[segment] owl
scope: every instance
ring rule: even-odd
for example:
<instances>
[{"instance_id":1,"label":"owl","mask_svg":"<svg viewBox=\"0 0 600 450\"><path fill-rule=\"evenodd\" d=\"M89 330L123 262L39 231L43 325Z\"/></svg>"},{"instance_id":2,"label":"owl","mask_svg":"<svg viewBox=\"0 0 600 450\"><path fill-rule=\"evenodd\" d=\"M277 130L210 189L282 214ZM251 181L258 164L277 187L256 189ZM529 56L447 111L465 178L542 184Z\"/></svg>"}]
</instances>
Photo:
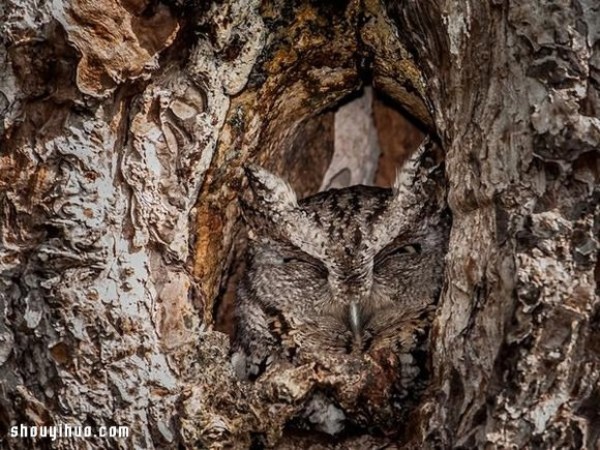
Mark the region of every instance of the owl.
<instances>
[{"instance_id":1,"label":"owl","mask_svg":"<svg viewBox=\"0 0 600 450\"><path fill-rule=\"evenodd\" d=\"M285 180L258 166L249 166L244 170L253 196L241 204L248 232L246 268L238 288L235 310L237 324L232 361L237 375L242 379L255 380L280 362L297 365L334 358L337 366L357 367L366 358L376 358L384 352L386 362L392 354L398 362L391 375L393 386L402 385L409 391L411 380L419 376L416 353L423 351L431 313L440 290L449 226L440 189L429 174L440 168L425 169L422 163L424 158L421 150L409 161L398 175L393 187L385 188L360 185L330 190L300 199ZM309 415L315 401L326 405L319 409L332 412L331 405L319 397L306 407ZM333 433L339 431L337 424L324 430ZM343 417L344 413L338 405L333 413Z\"/></svg>"}]
</instances>

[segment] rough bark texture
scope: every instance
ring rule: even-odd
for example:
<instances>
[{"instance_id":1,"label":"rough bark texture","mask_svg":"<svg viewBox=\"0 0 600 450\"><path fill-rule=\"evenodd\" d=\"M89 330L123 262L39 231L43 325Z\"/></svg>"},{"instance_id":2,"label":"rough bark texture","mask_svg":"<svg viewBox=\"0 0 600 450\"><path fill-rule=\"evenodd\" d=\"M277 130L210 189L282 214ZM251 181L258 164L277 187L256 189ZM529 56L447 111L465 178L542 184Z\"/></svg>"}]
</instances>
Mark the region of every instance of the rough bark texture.
<instances>
[{"instance_id":1,"label":"rough bark texture","mask_svg":"<svg viewBox=\"0 0 600 450\"><path fill-rule=\"evenodd\" d=\"M593 407L599 395L600 357L597 346L599 321L598 250L599 223L599 159L600 129L599 108L600 6L595 2L545 2L443 2L437 5L420 3L390 5L388 12L400 29L409 30L401 39L421 64L433 106L435 124L446 151L447 172L450 184L449 203L454 216L446 281L433 335L433 353L435 372L431 400L422 406L421 433L413 442L470 448L486 445L497 448L593 448L599 445L599 418Z\"/></svg>"},{"instance_id":2,"label":"rough bark texture","mask_svg":"<svg viewBox=\"0 0 600 450\"><path fill-rule=\"evenodd\" d=\"M600 316L599 305L600 165L600 7L595 0L548 2L466 1L232 1L58 1L8 0L0 5L0 442L7 448L248 448L253 442L283 448L309 448L309 438L287 435L285 428L309 386L300 382L303 373L285 374L255 385L236 381L228 363L228 336L212 329L214 314L235 258L240 225L236 198L243 189L240 167L250 160L286 176L302 195L318 189L332 153L332 108L367 80L436 136L445 153L453 226L444 287L432 335L433 380L401 446L420 448L592 448L600 446ZM128 439L81 439L33 440L7 437L10 426L17 425L129 425L132 431ZM391 443L386 438L363 435L332 443L315 443L313 448L370 448Z\"/></svg>"}]
</instances>

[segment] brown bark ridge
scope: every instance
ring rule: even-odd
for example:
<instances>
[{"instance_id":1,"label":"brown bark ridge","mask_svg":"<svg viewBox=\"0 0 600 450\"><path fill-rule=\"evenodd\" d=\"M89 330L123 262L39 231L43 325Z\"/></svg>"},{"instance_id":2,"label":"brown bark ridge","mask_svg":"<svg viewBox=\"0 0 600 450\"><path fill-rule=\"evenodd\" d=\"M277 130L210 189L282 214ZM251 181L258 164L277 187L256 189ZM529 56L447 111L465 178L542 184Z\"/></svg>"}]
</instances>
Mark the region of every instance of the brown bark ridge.
<instances>
[{"instance_id":1,"label":"brown bark ridge","mask_svg":"<svg viewBox=\"0 0 600 450\"><path fill-rule=\"evenodd\" d=\"M155 1L9 0L0 6L0 443L5 448L103 449L108 448L381 448L597 448L600 444L600 319L599 304L600 166L600 6L593 0L567 2L385 1ZM361 86L365 79L433 134L445 152L453 225L444 286L431 335L432 381L402 440L364 434L326 443L286 434L286 427L311 389L305 367L254 384L237 382L228 363L228 336L212 329L216 302L223 294L241 227L236 200L243 187L240 166L251 160L287 177L303 196L318 189L331 155L332 108ZM87 426L122 425L131 427L127 439L11 438L9 429L18 424Z\"/></svg>"},{"instance_id":2,"label":"brown bark ridge","mask_svg":"<svg viewBox=\"0 0 600 450\"><path fill-rule=\"evenodd\" d=\"M600 43L598 31L600 6L595 2L565 2L550 7L541 2L458 2L388 4L388 13L400 29L411 30L400 37L425 73L437 129L445 150L453 224L445 285L433 333L434 378L430 400L423 403L414 445L447 448L598 448L600 420L596 406L599 392L600 358L597 345L599 320L599 184L600 104L598 100Z\"/></svg>"}]
</instances>

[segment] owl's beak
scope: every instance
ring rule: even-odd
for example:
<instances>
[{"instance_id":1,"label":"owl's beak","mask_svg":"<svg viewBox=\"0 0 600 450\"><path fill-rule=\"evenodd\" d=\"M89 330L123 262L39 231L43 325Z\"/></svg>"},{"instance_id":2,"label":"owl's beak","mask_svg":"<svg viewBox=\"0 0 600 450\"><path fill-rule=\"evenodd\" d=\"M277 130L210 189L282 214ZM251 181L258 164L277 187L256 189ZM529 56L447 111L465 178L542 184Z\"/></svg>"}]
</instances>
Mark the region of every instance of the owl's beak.
<instances>
[{"instance_id":1,"label":"owl's beak","mask_svg":"<svg viewBox=\"0 0 600 450\"><path fill-rule=\"evenodd\" d=\"M351 302L349 309L349 321L351 330L356 340L358 348L362 348L362 325L363 323L361 315L361 310L357 302Z\"/></svg>"}]
</instances>

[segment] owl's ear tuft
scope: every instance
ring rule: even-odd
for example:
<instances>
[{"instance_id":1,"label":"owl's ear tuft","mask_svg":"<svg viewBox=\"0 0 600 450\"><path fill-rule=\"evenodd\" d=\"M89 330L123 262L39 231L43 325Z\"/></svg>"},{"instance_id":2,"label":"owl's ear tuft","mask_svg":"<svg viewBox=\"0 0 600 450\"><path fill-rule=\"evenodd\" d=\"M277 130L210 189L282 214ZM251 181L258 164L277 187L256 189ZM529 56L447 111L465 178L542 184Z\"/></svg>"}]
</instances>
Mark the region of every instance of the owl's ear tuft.
<instances>
[{"instance_id":1,"label":"owl's ear tuft","mask_svg":"<svg viewBox=\"0 0 600 450\"><path fill-rule=\"evenodd\" d=\"M425 149L425 142L416 150L397 173L392 189L396 198L406 196L413 194L414 184L417 177L417 172L419 168L421 159Z\"/></svg>"},{"instance_id":2,"label":"owl's ear tuft","mask_svg":"<svg viewBox=\"0 0 600 450\"><path fill-rule=\"evenodd\" d=\"M297 207L297 196L293 189L287 182L263 168L257 165L252 164L244 167L244 170L254 197L253 202L255 207L265 208L269 210L282 212Z\"/></svg>"}]
</instances>

